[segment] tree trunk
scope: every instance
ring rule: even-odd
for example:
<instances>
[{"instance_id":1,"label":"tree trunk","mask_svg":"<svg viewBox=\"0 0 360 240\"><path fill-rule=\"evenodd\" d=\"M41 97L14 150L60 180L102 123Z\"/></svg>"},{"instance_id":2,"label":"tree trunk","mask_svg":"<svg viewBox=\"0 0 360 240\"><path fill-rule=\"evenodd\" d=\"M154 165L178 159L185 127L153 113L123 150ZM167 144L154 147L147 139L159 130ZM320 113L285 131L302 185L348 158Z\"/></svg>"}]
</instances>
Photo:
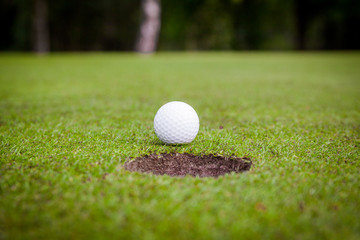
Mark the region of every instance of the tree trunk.
<instances>
[{"instance_id":1,"label":"tree trunk","mask_svg":"<svg viewBox=\"0 0 360 240\"><path fill-rule=\"evenodd\" d=\"M34 51L40 54L45 54L49 52L50 45L49 42L48 16L48 10L47 1L45 0L34 0L34 11L33 18L34 40Z\"/></svg>"},{"instance_id":2,"label":"tree trunk","mask_svg":"<svg viewBox=\"0 0 360 240\"><path fill-rule=\"evenodd\" d=\"M160 28L161 23L160 16L161 13L160 0L142 0L142 20L140 28L139 35L136 46L136 51L143 53L151 53L155 51L157 46L158 36Z\"/></svg>"},{"instance_id":3,"label":"tree trunk","mask_svg":"<svg viewBox=\"0 0 360 240\"><path fill-rule=\"evenodd\" d=\"M321 6L317 6L313 0L295 0L295 15L296 33L295 38L296 36L296 49L299 50L306 50L307 48L307 33L309 26L310 23L313 18L313 15L314 17L316 13L315 11Z\"/></svg>"},{"instance_id":4,"label":"tree trunk","mask_svg":"<svg viewBox=\"0 0 360 240\"><path fill-rule=\"evenodd\" d=\"M296 36L295 34L296 40L296 49L299 50L305 50L306 46L306 39L307 21L308 21L307 17L306 4L304 4L305 1L300 0L296 0L295 3L295 12Z\"/></svg>"}]
</instances>

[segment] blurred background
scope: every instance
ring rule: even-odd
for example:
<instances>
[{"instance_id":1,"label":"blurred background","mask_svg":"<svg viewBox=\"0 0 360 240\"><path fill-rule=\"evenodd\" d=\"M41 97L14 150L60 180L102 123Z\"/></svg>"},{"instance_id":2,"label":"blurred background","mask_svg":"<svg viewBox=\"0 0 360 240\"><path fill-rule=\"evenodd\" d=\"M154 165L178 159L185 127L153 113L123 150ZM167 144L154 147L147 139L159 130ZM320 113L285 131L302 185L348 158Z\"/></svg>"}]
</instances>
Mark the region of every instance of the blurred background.
<instances>
[{"instance_id":1,"label":"blurred background","mask_svg":"<svg viewBox=\"0 0 360 240\"><path fill-rule=\"evenodd\" d=\"M0 0L0 22L1 28L0 51L35 51L45 53L49 51L131 51L150 52L158 50L297 50L359 49L360 44L360 0L183 0L179 1L169 0L57 0Z\"/></svg>"}]
</instances>

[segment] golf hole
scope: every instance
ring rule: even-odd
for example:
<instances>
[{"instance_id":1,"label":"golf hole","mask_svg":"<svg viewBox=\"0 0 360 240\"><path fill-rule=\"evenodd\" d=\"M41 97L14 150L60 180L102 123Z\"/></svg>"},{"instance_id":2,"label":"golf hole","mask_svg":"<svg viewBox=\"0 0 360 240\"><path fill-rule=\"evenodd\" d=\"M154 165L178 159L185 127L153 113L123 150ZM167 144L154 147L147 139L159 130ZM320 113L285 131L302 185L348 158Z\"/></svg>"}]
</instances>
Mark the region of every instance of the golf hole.
<instances>
[{"instance_id":1,"label":"golf hole","mask_svg":"<svg viewBox=\"0 0 360 240\"><path fill-rule=\"evenodd\" d=\"M237 173L248 171L251 167L252 163L251 159L245 157L241 158L237 157L227 157L210 155L198 156L186 153L182 154L178 153L165 153L160 155L154 154L141 157L128 161L123 165L125 169L132 172L149 173L157 175L167 175L175 177L183 177L187 175L198 177L218 177L232 172Z\"/></svg>"}]
</instances>

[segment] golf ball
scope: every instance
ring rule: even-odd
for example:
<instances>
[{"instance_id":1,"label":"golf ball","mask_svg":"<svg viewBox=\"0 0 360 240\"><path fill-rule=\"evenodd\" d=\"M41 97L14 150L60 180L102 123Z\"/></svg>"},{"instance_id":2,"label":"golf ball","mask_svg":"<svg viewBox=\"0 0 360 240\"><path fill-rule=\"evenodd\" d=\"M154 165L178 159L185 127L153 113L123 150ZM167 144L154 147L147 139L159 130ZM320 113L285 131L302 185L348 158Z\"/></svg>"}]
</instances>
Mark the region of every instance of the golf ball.
<instances>
[{"instance_id":1,"label":"golf ball","mask_svg":"<svg viewBox=\"0 0 360 240\"><path fill-rule=\"evenodd\" d=\"M161 141L167 144L180 144L189 143L193 141L197 134L199 129L199 119L197 114L195 110L189 105L183 102L176 101L172 101L162 106L157 112L154 119L154 129L156 134Z\"/></svg>"}]
</instances>

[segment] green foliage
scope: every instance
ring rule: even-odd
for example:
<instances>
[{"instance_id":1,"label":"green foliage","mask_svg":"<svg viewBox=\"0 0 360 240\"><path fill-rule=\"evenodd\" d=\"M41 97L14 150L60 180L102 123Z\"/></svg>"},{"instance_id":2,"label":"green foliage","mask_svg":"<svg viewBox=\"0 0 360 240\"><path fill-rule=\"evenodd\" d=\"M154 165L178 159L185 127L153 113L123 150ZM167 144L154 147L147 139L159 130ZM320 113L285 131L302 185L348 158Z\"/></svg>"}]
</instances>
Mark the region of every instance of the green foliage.
<instances>
[{"instance_id":1,"label":"green foliage","mask_svg":"<svg viewBox=\"0 0 360 240\"><path fill-rule=\"evenodd\" d=\"M359 214L359 176L360 110L359 53L308 53L288 54L250 53L244 54L222 53L204 54L160 54L146 59L135 55L105 54L56 54L45 57L12 54L0 56L0 239L11 239L195 239L358 239L360 235ZM155 152L175 152L247 156L252 157L254 164L249 173L237 175L231 174L217 179L175 178L126 172L121 166L127 159ZM192 144L178 146L167 146L160 143L152 130L153 118L159 106L170 100L181 100L190 104L197 110L201 123L199 134Z\"/></svg>"},{"instance_id":2,"label":"green foliage","mask_svg":"<svg viewBox=\"0 0 360 240\"><path fill-rule=\"evenodd\" d=\"M359 49L360 33L357 29L360 21L360 1L355 0L226 0L161 0L161 30L159 40L159 50L248 50L335 49ZM112 50L133 51L139 29L141 0L105 0L101 1L91 0L84 1L76 0L58 0L54 1L44 0L48 5L50 45L52 51L63 51ZM33 28L33 1L19 0L5 0L0 3L0 26L4 37L0 39L0 50L31 50L34 35Z\"/></svg>"}]
</instances>

